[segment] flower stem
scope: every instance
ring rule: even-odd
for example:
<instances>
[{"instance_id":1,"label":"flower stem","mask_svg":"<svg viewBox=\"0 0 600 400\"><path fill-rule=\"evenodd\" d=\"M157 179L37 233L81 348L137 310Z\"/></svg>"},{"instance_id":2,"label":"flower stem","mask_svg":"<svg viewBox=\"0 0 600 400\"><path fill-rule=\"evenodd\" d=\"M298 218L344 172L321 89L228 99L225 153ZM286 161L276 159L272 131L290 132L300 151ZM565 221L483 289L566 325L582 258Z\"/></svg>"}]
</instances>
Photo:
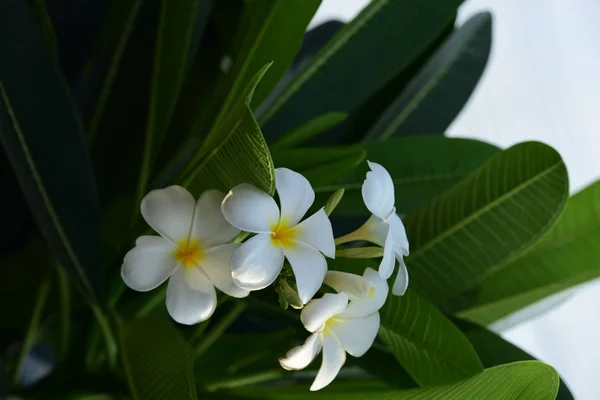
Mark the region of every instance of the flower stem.
<instances>
[{"instance_id":1,"label":"flower stem","mask_svg":"<svg viewBox=\"0 0 600 400\"><path fill-rule=\"evenodd\" d=\"M197 345L195 350L196 354L196 357L199 357L207 351L225 332L234 321L245 311L247 304L241 301L237 301L233 306L215 325L204 337L204 339Z\"/></svg>"},{"instance_id":2,"label":"flower stem","mask_svg":"<svg viewBox=\"0 0 600 400\"><path fill-rule=\"evenodd\" d=\"M213 392L220 389L231 389L252 384L260 383L281 378L285 372L281 369L277 369L241 376L237 376L234 378L223 380L207 384L205 389L209 392Z\"/></svg>"}]
</instances>

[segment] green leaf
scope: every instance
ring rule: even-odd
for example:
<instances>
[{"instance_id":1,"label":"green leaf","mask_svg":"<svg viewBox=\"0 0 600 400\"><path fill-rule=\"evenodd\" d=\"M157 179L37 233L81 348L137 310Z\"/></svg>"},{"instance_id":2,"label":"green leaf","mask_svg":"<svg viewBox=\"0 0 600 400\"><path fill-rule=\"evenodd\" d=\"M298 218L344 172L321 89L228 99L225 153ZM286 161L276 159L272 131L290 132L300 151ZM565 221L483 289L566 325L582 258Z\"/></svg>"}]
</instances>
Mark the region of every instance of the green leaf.
<instances>
[{"instance_id":1,"label":"green leaf","mask_svg":"<svg viewBox=\"0 0 600 400\"><path fill-rule=\"evenodd\" d=\"M163 0L160 14L154 60L148 117L143 157L138 185L137 202L141 200L147 189L147 185L152 169L153 163L164 139L166 132L177 102L189 63L188 55L196 21L196 16L200 1L208 0Z\"/></svg>"},{"instance_id":2,"label":"green leaf","mask_svg":"<svg viewBox=\"0 0 600 400\"><path fill-rule=\"evenodd\" d=\"M416 383L394 356L390 353L374 346L361 357L357 358L348 357L347 360L348 365L356 364L370 375L393 388L400 389L408 389L418 387Z\"/></svg>"},{"instance_id":3,"label":"green leaf","mask_svg":"<svg viewBox=\"0 0 600 400\"><path fill-rule=\"evenodd\" d=\"M276 167L286 167L302 174L316 187L329 184L351 172L365 159L366 154L364 150L357 146L347 146L344 147L302 148L278 151L273 153L273 159ZM324 205L327 199L318 204Z\"/></svg>"},{"instance_id":4,"label":"green leaf","mask_svg":"<svg viewBox=\"0 0 600 400\"><path fill-rule=\"evenodd\" d=\"M491 16L488 12L475 15L455 32L450 37L436 52L429 61L400 94L366 135L366 139L387 139L398 134L443 133L460 111L470 96L485 68L491 48L492 22Z\"/></svg>"},{"instance_id":5,"label":"green leaf","mask_svg":"<svg viewBox=\"0 0 600 400\"><path fill-rule=\"evenodd\" d=\"M0 139L19 181L31 210L45 237L76 284L90 300L103 300L104 294L101 274L97 267L99 256L99 210L94 178L86 148L78 116L73 108L64 79L58 70L53 56L48 47L25 2L18 0L6 0L0 4L0 55L11 62L0 63Z\"/></svg>"},{"instance_id":6,"label":"green leaf","mask_svg":"<svg viewBox=\"0 0 600 400\"><path fill-rule=\"evenodd\" d=\"M116 43L115 49L110 59L107 71L87 129L87 136L90 141L94 139L100 126L101 120L104 114L112 87L118 72L118 71L123 54L128 45L132 32L142 4L142 0L126 0L113 3L110 12L108 20L102 33L103 44L107 45L114 40ZM98 50L97 58L103 56L105 52ZM93 60L91 66L100 61L98 60ZM92 68L88 67L88 73ZM104 46L100 46L103 51Z\"/></svg>"},{"instance_id":7,"label":"green leaf","mask_svg":"<svg viewBox=\"0 0 600 400\"><path fill-rule=\"evenodd\" d=\"M487 368L518 361L535 360L535 358L516 346L506 341L496 334L476 325L463 321L457 321L457 326L465 333L476 350L485 368ZM567 386L561 381L560 383L557 400L573 400L573 396Z\"/></svg>"},{"instance_id":8,"label":"green leaf","mask_svg":"<svg viewBox=\"0 0 600 400\"><path fill-rule=\"evenodd\" d=\"M426 300L410 289L402 296L389 296L384 307L380 310L381 318L381 324L379 336L405 369L420 386L430 386L448 383L472 376L483 370L477 354L465 336L439 311Z\"/></svg>"},{"instance_id":9,"label":"green leaf","mask_svg":"<svg viewBox=\"0 0 600 400\"><path fill-rule=\"evenodd\" d=\"M345 25L305 67L271 104L257 114L269 137L276 137L323 113L333 110L345 112L353 110L404 70L428 48L453 20L461 0L422 0L418 1L374 0L353 21Z\"/></svg>"},{"instance_id":10,"label":"green leaf","mask_svg":"<svg viewBox=\"0 0 600 400\"><path fill-rule=\"evenodd\" d=\"M469 297L471 301L468 307L460 312L460 316L483 325L489 324L535 302L569 288L600 276L600 266L598 262L600 251L597 245L600 240L600 181L587 187L569 199L564 211L556 223L538 244L521 257L505 266L501 270L487 278Z\"/></svg>"},{"instance_id":11,"label":"green leaf","mask_svg":"<svg viewBox=\"0 0 600 400\"><path fill-rule=\"evenodd\" d=\"M411 247L411 254L406 260L411 278L411 286L435 304L441 306L462 292L474 288L537 241L552 225L561 213L568 196L568 177L565 165L559 154L549 146L536 142L525 142L514 146L494 156L468 178L409 215L404 220Z\"/></svg>"},{"instance_id":12,"label":"green leaf","mask_svg":"<svg viewBox=\"0 0 600 400\"><path fill-rule=\"evenodd\" d=\"M313 393L306 392L302 393L281 393L281 388L263 389L244 389L243 395L257 398L291 400L299 399L332 400L453 400L475 399L496 400L555 400L558 387L559 379L555 369L543 363L535 361L526 361L491 368L480 374L458 383L435 387L402 391L384 391L378 390L373 392L356 390L352 392L334 393L328 393L326 388L322 391Z\"/></svg>"},{"instance_id":13,"label":"green leaf","mask_svg":"<svg viewBox=\"0 0 600 400\"><path fill-rule=\"evenodd\" d=\"M347 113L339 112L329 112L316 117L283 136L280 139L270 146L273 152L274 151L291 148L296 146L317 135L325 132L329 129L334 127L343 122L347 117Z\"/></svg>"},{"instance_id":14,"label":"green leaf","mask_svg":"<svg viewBox=\"0 0 600 400\"><path fill-rule=\"evenodd\" d=\"M183 181L184 186L188 186L192 193L199 194L206 189L215 188L227 192L236 185L242 183L249 183L269 193L273 193L275 186L275 180L273 163L268 148L261 131L249 108L245 105L245 112L239 124L209 153L203 159L187 176Z\"/></svg>"},{"instance_id":15,"label":"green leaf","mask_svg":"<svg viewBox=\"0 0 600 400\"><path fill-rule=\"evenodd\" d=\"M404 296L393 296L390 292L385 304L380 311L381 323L379 335L386 346L413 379L421 386L439 385L469 377L484 370L474 349L461 331L437 309L415 291L409 289ZM336 259L329 262L329 269L361 274L368 267L377 268L377 263L371 260L359 259Z\"/></svg>"},{"instance_id":16,"label":"green leaf","mask_svg":"<svg viewBox=\"0 0 600 400\"><path fill-rule=\"evenodd\" d=\"M368 160L382 164L390 173L394 181L396 208L399 213L406 213L425 203L463 179L477 169L494 154L500 151L496 146L482 142L468 139L448 138L437 136L411 136L400 138L396 138L383 142L375 141L365 142L360 145L367 153ZM322 203L337 189L346 188L344 198L334 212L333 216L369 216L370 212L366 208L362 199L361 188L368 170L368 165L363 163L345 177L340 183L316 188L318 205Z\"/></svg>"},{"instance_id":17,"label":"green leaf","mask_svg":"<svg viewBox=\"0 0 600 400\"><path fill-rule=\"evenodd\" d=\"M234 43L234 48L228 59L232 62L232 70L222 74L217 85L217 98L223 97L223 103L219 105L216 121L217 125L223 116L228 113L232 105L240 95L245 85L263 65L273 61L273 66L263 80L257 89L253 104L258 105L264 100L271 90L279 81L291 65L301 45L307 27L322 0L289 0L284 2L276 0L255 0L250 2L246 2ZM212 132L208 135L209 139L216 133Z\"/></svg>"},{"instance_id":18,"label":"green leaf","mask_svg":"<svg viewBox=\"0 0 600 400\"><path fill-rule=\"evenodd\" d=\"M196 399L196 393L195 384L192 372L194 357L188 343L183 339L170 321L159 319L146 318L133 321L124 326L121 333L122 347L122 356L131 396L136 400Z\"/></svg>"}]
</instances>

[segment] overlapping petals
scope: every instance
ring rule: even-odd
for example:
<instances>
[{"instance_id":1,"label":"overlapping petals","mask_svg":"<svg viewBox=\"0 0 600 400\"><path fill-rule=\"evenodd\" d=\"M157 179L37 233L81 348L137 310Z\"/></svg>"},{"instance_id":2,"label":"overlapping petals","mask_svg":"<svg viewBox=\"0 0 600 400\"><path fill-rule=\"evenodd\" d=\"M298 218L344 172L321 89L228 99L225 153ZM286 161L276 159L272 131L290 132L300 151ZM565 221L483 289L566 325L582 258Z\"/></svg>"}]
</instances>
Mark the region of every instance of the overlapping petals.
<instances>
[{"instance_id":1,"label":"overlapping petals","mask_svg":"<svg viewBox=\"0 0 600 400\"><path fill-rule=\"evenodd\" d=\"M312 391L319 390L331 383L345 363L346 353L357 358L364 355L373 344L380 325L379 309L384 303L388 293L387 283L374 269L367 269L362 276L341 272L329 271L324 282L339 292L335 294L327 293L322 298L311 300L301 311L301 320L305 328L313 334L303 344L290 350L280 361L283 368L294 370L305 368L322 352L322 364L310 389Z\"/></svg>"},{"instance_id":2,"label":"overlapping petals","mask_svg":"<svg viewBox=\"0 0 600 400\"><path fill-rule=\"evenodd\" d=\"M231 264L233 280L239 287L250 291L263 289L273 283L280 273L286 257L295 275L300 299L305 305L321 287L327 268L324 256L335 257L335 246L331 224L323 209L318 211L304 221L300 222L314 201L315 195L310 183L301 175L284 167L275 170L277 191L280 202L280 208L270 195L249 184L240 184L232 189L222 203L221 209L226 221L240 230L257 234L241 245L231 258Z\"/></svg>"},{"instance_id":3,"label":"overlapping petals","mask_svg":"<svg viewBox=\"0 0 600 400\"><path fill-rule=\"evenodd\" d=\"M142 200L141 211L145 220L161 236L142 236L136 242L136 246L126 254L122 265L121 274L124 281L132 290L147 291L157 287L168 279L166 304L169 313L173 319L182 324L194 324L205 320L211 316L216 306L216 296L215 287L233 297L246 297L249 291L236 286L231 276L229 261L240 245L228 243L241 231L227 223L221 212L221 203L225 195L215 190L205 191L197 202L187 190L178 186L171 186L167 188L152 191Z\"/></svg>"}]
</instances>

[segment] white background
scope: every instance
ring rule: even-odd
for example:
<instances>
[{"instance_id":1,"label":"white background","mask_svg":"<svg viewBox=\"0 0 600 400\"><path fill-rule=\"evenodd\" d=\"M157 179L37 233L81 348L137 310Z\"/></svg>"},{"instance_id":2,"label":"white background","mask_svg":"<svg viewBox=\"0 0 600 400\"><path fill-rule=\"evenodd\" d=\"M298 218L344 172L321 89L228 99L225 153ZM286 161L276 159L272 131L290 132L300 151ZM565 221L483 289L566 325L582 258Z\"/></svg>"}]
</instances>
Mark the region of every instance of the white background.
<instances>
[{"instance_id":1,"label":"white background","mask_svg":"<svg viewBox=\"0 0 600 400\"><path fill-rule=\"evenodd\" d=\"M504 148L525 140L538 140L550 144L560 152L568 166L572 193L600 177L600 158L595 156L600 148L600 32L600 0L466 0L459 13L458 24L462 23L477 11L490 10L494 18L492 53L486 72L466 107L449 129L450 136L471 137L494 143ZM550 299L550 311L525 323L502 332L503 336L540 359L553 365L563 377L578 400L600 400L600 306L600 284L595 282ZM369 0L324 0L310 27L331 19L348 20L356 15ZM547 301L540 307L549 307Z\"/></svg>"}]
</instances>

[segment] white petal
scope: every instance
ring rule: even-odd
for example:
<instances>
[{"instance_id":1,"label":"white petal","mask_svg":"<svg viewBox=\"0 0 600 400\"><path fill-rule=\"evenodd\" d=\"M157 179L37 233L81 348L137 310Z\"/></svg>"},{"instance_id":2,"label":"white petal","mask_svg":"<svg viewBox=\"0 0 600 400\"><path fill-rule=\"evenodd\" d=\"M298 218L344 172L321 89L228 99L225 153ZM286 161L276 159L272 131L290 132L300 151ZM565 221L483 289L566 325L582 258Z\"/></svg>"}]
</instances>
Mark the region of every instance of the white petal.
<instances>
[{"instance_id":1,"label":"white petal","mask_svg":"<svg viewBox=\"0 0 600 400\"><path fill-rule=\"evenodd\" d=\"M216 293L214 288L205 274L198 268L178 268L169 280L166 297L166 304L168 312L175 321L182 324L189 325L196 324L209 318L213 313L216 307Z\"/></svg>"},{"instance_id":2,"label":"white petal","mask_svg":"<svg viewBox=\"0 0 600 400\"><path fill-rule=\"evenodd\" d=\"M278 225L280 216L278 207L275 201L270 195L250 184L244 183L234 187L226 196L222 203L221 208L223 215L228 222L239 229L243 231L255 233L271 233Z\"/></svg>"},{"instance_id":3,"label":"white petal","mask_svg":"<svg viewBox=\"0 0 600 400\"><path fill-rule=\"evenodd\" d=\"M322 334L323 346L323 357L322 364L312 385L310 388L311 391L317 391L329 385L335 378L344 364L346 359L346 353L338 339L334 335L328 334Z\"/></svg>"},{"instance_id":4,"label":"white petal","mask_svg":"<svg viewBox=\"0 0 600 400\"><path fill-rule=\"evenodd\" d=\"M388 279L392 275L396 261L395 260L394 248L393 237L390 229L387 236L384 247L384 254L381 262L379 268L379 272L380 276L384 279Z\"/></svg>"},{"instance_id":5,"label":"white petal","mask_svg":"<svg viewBox=\"0 0 600 400\"><path fill-rule=\"evenodd\" d=\"M221 204L226 194L216 190L208 190L203 192L195 206L194 216L190 238L197 240L204 248L226 243L232 240L241 231L227 222L221 211Z\"/></svg>"},{"instance_id":6,"label":"white petal","mask_svg":"<svg viewBox=\"0 0 600 400\"><path fill-rule=\"evenodd\" d=\"M320 251L328 257L331 258L335 258L335 243L331 223L323 208L296 226L297 228L295 240L300 241L309 245Z\"/></svg>"},{"instance_id":7,"label":"white petal","mask_svg":"<svg viewBox=\"0 0 600 400\"><path fill-rule=\"evenodd\" d=\"M232 297L241 298L248 296L249 291L241 288L236 285L233 280L230 262L233 254L241 245L232 243L222 245L209 249L201 260L200 265L209 278L213 285L223 292Z\"/></svg>"},{"instance_id":8,"label":"white petal","mask_svg":"<svg viewBox=\"0 0 600 400\"><path fill-rule=\"evenodd\" d=\"M298 290L298 294L303 304L306 304L317 292L321 286L327 270L327 263L324 256L318 251L310 246L300 242L293 242L287 246L283 246L283 251L291 266L295 276Z\"/></svg>"},{"instance_id":9,"label":"white petal","mask_svg":"<svg viewBox=\"0 0 600 400\"><path fill-rule=\"evenodd\" d=\"M336 317L340 318L349 319L363 318L377 312L384 304L387 298L389 290L387 281L380 277L379 273L371 268L367 268L363 274L364 278L368 285L367 296L351 301L343 312Z\"/></svg>"},{"instance_id":10,"label":"white petal","mask_svg":"<svg viewBox=\"0 0 600 400\"><path fill-rule=\"evenodd\" d=\"M328 326L332 332L336 335L346 352L352 356L357 357L362 357L372 345L378 333L380 325L380 317L378 311L365 318L359 319L340 320L339 322L330 324Z\"/></svg>"},{"instance_id":11,"label":"white petal","mask_svg":"<svg viewBox=\"0 0 600 400\"><path fill-rule=\"evenodd\" d=\"M393 239L395 251L405 256L409 256L409 244L405 228L401 219L397 214L393 214L388 218L388 222Z\"/></svg>"},{"instance_id":12,"label":"white petal","mask_svg":"<svg viewBox=\"0 0 600 400\"><path fill-rule=\"evenodd\" d=\"M282 249L274 244L270 234L259 234L243 243L233 255L231 259L232 276L235 284L241 288L248 290L260 290L270 285L278 276L283 266L284 257Z\"/></svg>"},{"instance_id":13,"label":"white petal","mask_svg":"<svg viewBox=\"0 0 600 400\"><path fill-rule=\"evenodd\" d=\"M379 164L367 161L371 171L368 172L362 187L362 194L364 202L370 212L382 219L386 219L393 211L395 202L394 187L393 181L387 170Z\"/></svg>"},{"instance_id":14,"label":"white petal","mask_svg":"<svg viewBox=\"0 0 600 400\"><path fill-rule=\"evenodd\" d=\"M293 348L286 353L285 357L279 358L280 365L287 370L299 370L308 366L318 354L322 348L321 335L317 333L313 333L302 345Z\"/></svg>"},{"instance_id":15,"label":"white petal","mask_svg":"<svg viewBox=\"0 0 600 400\"><path fill-rule=\"evenodd\" d=\"M344 293L335 294L327 293L322 298L310 300L302 310L300 317L302 323L307 330L314 333L323 330L325 322L330 318L337 314L341 313L345 308L348 302L348 296Z\"/></svg>"},{"instance_id":16,"label":"white petal","mask_svg":"<svg viewBox=\"0 0 600 400\"><path fill-rule=\"evenodd\" d=\"M168 240L158 236L141 236L136 242L136 246L125 255L121 271L121 275L123 280L128 287L134 290L142 292L148 291L157 287L165 281L173 272L177 268L178 262L173 255L176 248L173 243Z\"/></svg>"},{"instance_id":17,"label":"white petal","mask_svg":"<svg viewBox=\"0 0 600 400\"><path fill-rule=\"evenodd\" d=\"M315 198L315 194L309 182L305 177L298 173L286 168L278 168L275 170L276 182L276 186L281 205L281 219L289 226L293 226L297 225L313 203Z\"/></svg>"},{"instance_id":18,"label":"white petal","mask_svg":"<svg viewBox=\"0 0 600 400\"><path fill-rule=\"evenodd\" d=\"M364 297L368 296L369 283L362 276L350 273L338 271L328 271L323 282L338 292L345 292L351 300L364 298Z\"/></svg>"},{"instance_id":19,"label":"white petal","mask_svg":"<svg viewBox=\"0 0 600 400\"><path fill-rule=\"evenodd\" d=\"M404 261L402 255L397 257L399 263L399 267L398 271L392 290L392 295L400 296L404 295L408 287L409 282L409 278L407 269Z\"/></svg>"},{"instance_id":20,"label":"white petal","mask_svg":"<svg viewBox=\"0 0 600 400\"><path fill-rule=\"evenodd\" d=\"M382 247L384 246L390 229L389 224L373 214L358 231L360 234L357 239L369 241Z\"/></svg>"},{"instance_id":21,"label":"white petal","mask_svg":"<svg viewBox=\"0 0 600 400\"><path fill-rule=\"evenodd\" d=\"M175 243L188 238L193 217L195 205L195 201L192 195L185 188L178 186L171 186L164 189L153 190L144 197L141 202L141 211L142 215L148 224L159 234Z\"/></svg>"}]
</instances>

